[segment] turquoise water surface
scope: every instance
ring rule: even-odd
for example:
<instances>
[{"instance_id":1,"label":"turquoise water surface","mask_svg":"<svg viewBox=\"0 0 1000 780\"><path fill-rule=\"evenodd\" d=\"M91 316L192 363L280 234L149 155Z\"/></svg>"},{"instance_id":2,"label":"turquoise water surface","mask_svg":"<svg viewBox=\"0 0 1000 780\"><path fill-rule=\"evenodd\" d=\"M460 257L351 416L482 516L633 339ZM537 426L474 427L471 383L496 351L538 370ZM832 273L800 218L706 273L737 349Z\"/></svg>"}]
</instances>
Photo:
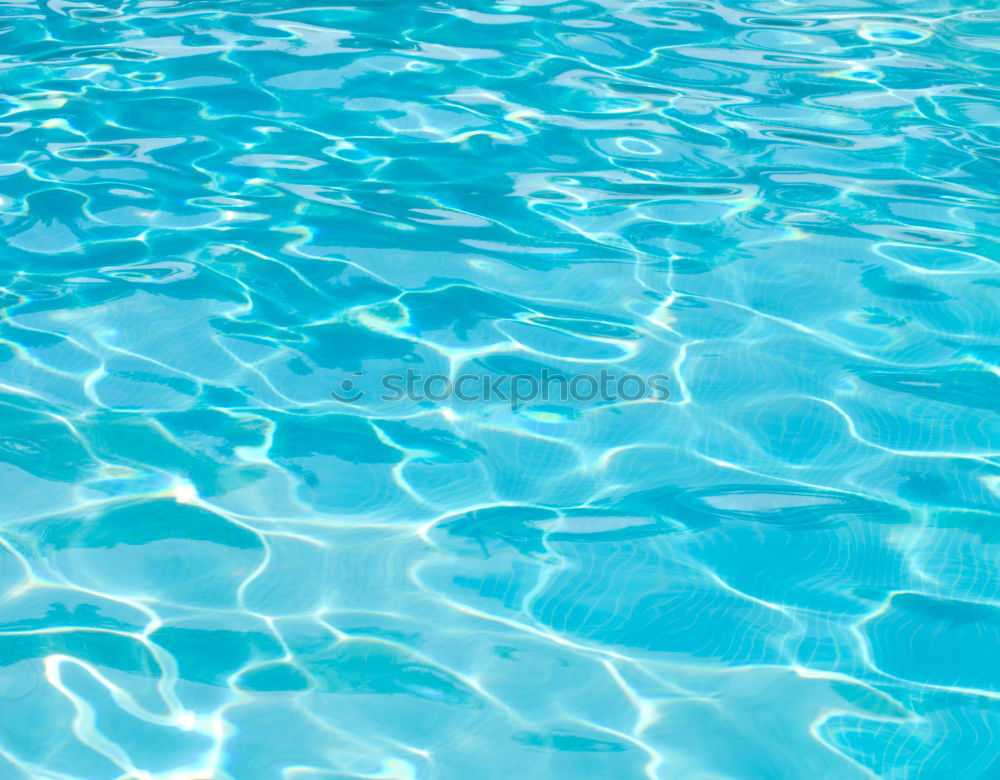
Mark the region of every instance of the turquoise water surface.
<instances>
[{"instance_id":1,"label":"turquoise water surface","mask_svg":"<svg viewBox=\"0 0 1000 780\"><path fill-rule=\"evenodd\" d=\"M1000 252L1000 13L994 0L514 0L374 0L333 6L251 0L4 0L0 23L0 780L591 780L959 780L1000 777ZM603 375L615 383L611 395L585 391ZM542 397L542 378L575 390Z\"/></svg>"}]
</instances>

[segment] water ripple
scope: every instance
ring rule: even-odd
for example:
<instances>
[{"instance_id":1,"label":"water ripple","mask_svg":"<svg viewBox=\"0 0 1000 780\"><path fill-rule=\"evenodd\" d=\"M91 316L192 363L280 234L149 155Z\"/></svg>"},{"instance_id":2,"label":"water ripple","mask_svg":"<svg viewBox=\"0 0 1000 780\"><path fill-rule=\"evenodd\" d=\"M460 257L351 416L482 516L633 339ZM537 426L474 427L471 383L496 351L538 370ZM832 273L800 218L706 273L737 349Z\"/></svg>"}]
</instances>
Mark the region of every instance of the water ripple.
<instances>
[{"instance_id":1,"label":"water ripple","mask_svg":"<svg viewBox=\"0 0 1000 780\"><path fill-rule=\"evenodd\" d=\"M992 654L1000 633L997 555L1000 467L997 161L1000 157L1000 14L986 1L773 3L766 0L532 0L314 5L202 0L12 0L0 8L0 308L0 652L0 776L14 778L216 780L291 778L993 778L1000 695ZM378 377L412 370L425 375L669 375L669 399L509 403L381 397ZM330 396L347 381L360 400Z\"/></svg>"}]
</instances>

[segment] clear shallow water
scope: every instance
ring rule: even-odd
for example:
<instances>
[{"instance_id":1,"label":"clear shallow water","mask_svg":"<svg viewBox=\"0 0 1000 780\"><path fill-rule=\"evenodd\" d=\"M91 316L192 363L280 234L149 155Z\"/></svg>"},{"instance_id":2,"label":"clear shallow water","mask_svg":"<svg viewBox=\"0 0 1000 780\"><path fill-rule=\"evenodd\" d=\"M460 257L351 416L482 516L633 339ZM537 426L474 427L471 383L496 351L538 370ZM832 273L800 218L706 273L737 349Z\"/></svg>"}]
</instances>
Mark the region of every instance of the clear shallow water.
<instances>
[{"instance_id":1,"label":"clear shallow water","mask_svg":"<svg viewBox=\"0 0 1000 780\"><path fill-rule=\"evenodd\" d=\"M379 3L293 7L276 2L48 2L0 8L3 321L0 372L0 777L315 780L322 778L987 778L1000 776L995 747L1000 718L998 558L998 175L1000 171L1000 15L989 2L677 2ZM667 373L668 401L534 404L382 401L377 377L409 368L428 374ZM352 405L331 397L347 380L366 395Z\"/></svg>"}]
</instances>

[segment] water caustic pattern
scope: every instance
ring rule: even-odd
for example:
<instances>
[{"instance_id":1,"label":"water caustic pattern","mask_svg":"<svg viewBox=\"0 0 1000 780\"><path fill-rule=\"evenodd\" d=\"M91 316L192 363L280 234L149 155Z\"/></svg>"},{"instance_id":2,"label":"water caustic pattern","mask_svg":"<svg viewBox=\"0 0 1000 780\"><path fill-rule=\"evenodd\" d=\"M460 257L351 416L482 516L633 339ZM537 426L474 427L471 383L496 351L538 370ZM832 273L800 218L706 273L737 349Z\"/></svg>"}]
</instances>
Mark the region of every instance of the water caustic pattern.
<instances>
[{"instance_id":1,"label":"water caustic pattern","mask_svg":"<svg viewBox=\"0 0 1000 780\"><path fill-rule=\"evenodd\" d=\"M0 368L0 778L160 780L624 778L712 779L997 778L999 713L1000 294L1000 14L992 0L778 1L404 0L316 6L258 0L6 0L0 10L0 220L3 234ZM510 403L382 398L377 378L411 369L425 375L668 374L669 399ZM330 396L347 382L364 396L352 403Z\"/></svg>"}]
</instances>

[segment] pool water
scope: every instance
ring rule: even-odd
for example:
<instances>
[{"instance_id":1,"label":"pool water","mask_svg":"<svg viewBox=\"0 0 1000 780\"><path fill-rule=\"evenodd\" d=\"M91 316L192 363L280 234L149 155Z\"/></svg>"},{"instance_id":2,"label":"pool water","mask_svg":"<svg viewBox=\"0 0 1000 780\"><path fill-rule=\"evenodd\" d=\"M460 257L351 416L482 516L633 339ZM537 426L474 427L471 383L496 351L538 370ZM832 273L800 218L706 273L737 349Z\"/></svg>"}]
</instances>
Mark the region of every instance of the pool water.
<instances>
[{"instance_id":1,"label":"pool water","mask_svg":"<svg viewBox=\"0 0 1000 780\"><path fill-rule=\"evenodd\" d=\"M547 0L293 4L262 0L8 0L0 9L0 770L2 780L308 780L335 779L964 780L1000 777L1000 577L1000 12L993 0ZM572 396L533 391L543 375L578 381ZM528 394L484 393L480 383L522 382ZM585 390L604 371L617 385L610 396ZM660 377L669 394L621 392Z\"/></svg>"}]
</instances>

